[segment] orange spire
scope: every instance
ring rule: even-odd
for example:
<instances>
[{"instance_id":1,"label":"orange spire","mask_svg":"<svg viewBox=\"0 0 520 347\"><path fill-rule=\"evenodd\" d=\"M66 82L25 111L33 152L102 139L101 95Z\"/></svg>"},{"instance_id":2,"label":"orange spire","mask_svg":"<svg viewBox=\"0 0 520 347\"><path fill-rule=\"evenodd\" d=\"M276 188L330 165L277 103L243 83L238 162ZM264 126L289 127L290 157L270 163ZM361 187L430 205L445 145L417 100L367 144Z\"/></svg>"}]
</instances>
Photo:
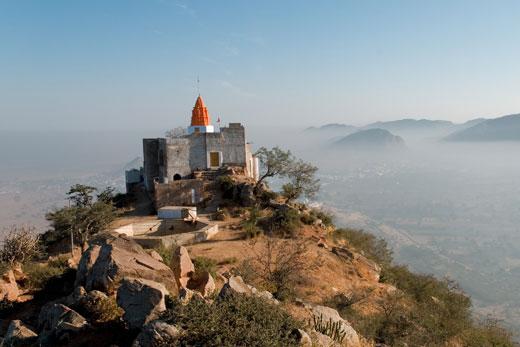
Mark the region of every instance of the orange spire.
<instances>
[{"instance_id":1,"label":"orange spire","mask_svg":"<svg viewBox=\"0 0 520 347\"><path fill-rule=\"evenodd\" d=\"M191 125L192 126L206 126L210 125L210 118L207 109L204 104L202 97L199 95L197 99L194 107L192 112Z\"/></svg>"}]
</instances>

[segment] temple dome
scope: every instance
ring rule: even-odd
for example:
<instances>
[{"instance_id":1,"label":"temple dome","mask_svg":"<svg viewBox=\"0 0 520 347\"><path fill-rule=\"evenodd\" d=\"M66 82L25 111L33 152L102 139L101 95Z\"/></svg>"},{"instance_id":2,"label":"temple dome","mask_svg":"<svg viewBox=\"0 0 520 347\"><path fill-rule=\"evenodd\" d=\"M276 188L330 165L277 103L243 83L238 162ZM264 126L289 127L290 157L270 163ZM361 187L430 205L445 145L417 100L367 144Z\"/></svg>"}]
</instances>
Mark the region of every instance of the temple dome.
<instances>
[{"instance_id":1,"label":"temple dome","mask_svg":"<svg viewBox=\"0 0 520 347\"><path fill-rule=\"evenodd\" d=\"M199 95L197 99L194 107L192 111L191 126L209 126L211 122L210 121L210 117L206 108L203 100L201 96Z\"/></svg>"}]
</instances>

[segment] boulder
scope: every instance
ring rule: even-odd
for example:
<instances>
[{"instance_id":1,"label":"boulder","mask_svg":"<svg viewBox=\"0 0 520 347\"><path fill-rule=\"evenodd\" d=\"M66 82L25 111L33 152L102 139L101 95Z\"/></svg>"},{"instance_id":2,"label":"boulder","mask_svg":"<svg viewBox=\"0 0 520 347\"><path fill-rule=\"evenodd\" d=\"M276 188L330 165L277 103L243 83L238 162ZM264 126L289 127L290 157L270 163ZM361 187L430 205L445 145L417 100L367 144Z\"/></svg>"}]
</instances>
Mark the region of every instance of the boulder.
<instances>
[{"instance_id":1,"label":"boulder","mask_svg":"<svg viewBox=\"0 0 520 347\"><path fill-rule=\"evenodd\" d=\"M4 300L11 301L16 301L18 297L21 293L16 282L15 274L14 274L13 270L9 270L3 274L0 279L0 301Z\"/></svg>"},{"instance_id":2,"label":"boulder","mask_svg":"<svg viewBox=\"0 0 520 347\"><path fill-rule=\"evenodd\" d=\"M204 298L211 295L215 291L216 287L215 282L213 278L209 272L205 271L193 277L188 281L187 286L188 289L195 290L202 294Z\"/></svg>"},{"instance_id":3,"label":"boulder","mask_svg":"<svg viewBox=\"0 0 520 347\"><path fill-rule=\"evenodd\" d=\"M158 252L154 250L150 250L149 252L150 256L156 260L161 261L159 262L164 262L163 258L162 257Z\"/></svg>"},{"instance_id":4,"label":"boulder","mask_svg":"<svg viewBox=\"0 0 520 347\"><path fill-rule=\"evenodd\" d=\"M180 291L178 298L180 302L182 305L186 305L192 300L198 300L205 301L205 300L201 293L197 291L195 291L185 288L181 288Z\"/></svg>"},{"instance_id":5,"label":"boulder","mask_svg":"<svg viewBox=\"0 0 520 347\"><path fill-rule=\"evenodd\" d=\"M222 288L219 294L219 297L223 298L228 296L232 296L238 294L242 294L250 296L254 294L253 293L251 287L246 284L243 280L241 276L231 276Z\"/></svg>"},{"instance_id":6,"label":"boulder","mask_svg":"<svg viewBox=\"0 0 520 347\"><path fill-rule=\"evenodd\" d=\"M355 347L361 346L358 334L352 327L349 322L343 319L335 309L329 307L317 305L313 306L311 310L313 315L316 317L322 317L323 322L331 321L334 323L339 322L341 329L345 334L345 338L342 342L342 346Z\"/></svg>"},{"instance_id":7,"label":"boulder","mask_svg":"<svg viewBox=\"0 0 520 347\"><path fill-rule=\"evenodd\" d=\"M22 264L17 262L13 265L12 269L14 276L15 280L18 282L22 282L26 280L27 279L27 275L23 272L22 265Z\"/></svg>"},{"instance_id":8,"label":"boulder","mask_svg":"<svg viewBox=\"0 0 520 347\"><path fill-rule=\"evenodd\" d=\"M22 346L28 346L32 344L36 341L38 335L19 320L12 320L9 325L5 336L1 346L9 347Z\"/></svg>"},{"instance_id":9,"label":"boulder","mask_svg":"<svg viewBox=\"0 0 520 347\"><path fill-rule=\"evenodd\" d=\"M74 291L63 300L63 303L68 306L74 306L80 304L85 298L87 294L87 293L84 287L80 286L79 286L74 289Z\"/></svg>"},{"instance_id":10,"label":"boulder","mask_svg":"<svg viewBox=\"0 0 520 347\"><path fill-rule=\"evenodd\" d=\"M338 347L342 346L340 344L336 342L328 336L318 332L314 331L311 334L312 346L315 347Z\"/></svg>"},{"instance_id":11,"label":"boulder","mask_svg":"<svg viewBox=\"0 0 520 347\"><path fill-rule=\"evenodd\" d=\"M122 281L117 293L117 303L124 311L123 319L125 320L130 328L139 328L158 317L160 313L166 309L165 302L165 297L169 294L167 290L162 284L152 281L139 278L126 278Z\"/></svg>"},{"instance_id":12,"label":"boulder","mask_svg":"<svg viewBox=\"0 0 520 347\"><path fill-rule=\"evenodd\" d=\"M296 329L292 332L292 336L293 334L297 340L300 347L312 347L313 345L312 339L310 337L304 330L300 329Z\"/></svg>"},{"instance_id":13,"label":"boulder","mask_svg":"<svg viewBox=\"0 0 520 347\"><path fill-rule=\"evenodd\" d=\"M219 293L219 298L221 299L238 294L239 295L253 296L261 298L273 304L279 304L279 301L275 299L271 293L267 291L259 291L254 287L245 283L241 276L231 276L224 285Z\"/></svg>"},{"instance_id":14,"label":"boulder","mask_svg":"<svg viewBox=\"0 0 520 347\"><path fill-rule=\"evenodd\" d=\"M174 273L177 284L179 288L186 288L189 281L193 274L195 269L188 252L186 248L182 246L176 248L173 255L170 266Z\"/></svg>"},{"instance_id":15,"label":"boulder","mask_svg":"<svg viewBox=\"0 0 520 347\"><path fill-rule=\"evenodd\" d=\"M133 342L132 347L139 347L162 346L171 346L176 345L179 338L182 334L182 331L177 327L173 325L168 324L162 321L156 320L145 325L142 330Z\"/></svg>"},{"instance_id":16,"label":"boulder","mask_svg":"<svg viewBox=\"0 0 520 347\"><path fill-rule=\"evenodd\" d=\"M93 241L90 246L81 258L78 268L75 286L83 285L88 290L96 289L104 292L110 294L114 293L124 277L139 277L145 279L162 283L166 286L170 293L177 294L177 285L174 279L174 273L167 265L155 259L133 240L121 235L117 237L105 236Z\"/></svg>"},{"instance_id":17,"label":"boulder","mask_svg":"<svg viewBox=\"0 0 520 347\"><path fill-rule=\"evenodd\" d=\"M49 303L43 306L38 317L38 325L40 332L40 339L41 344L45 345L56 339L56 340L60 340L68 336L72 333L78 332L86 328L88 324L85 318L75 311L65 305L57 303Z\"/></svg>"}]
</instances>

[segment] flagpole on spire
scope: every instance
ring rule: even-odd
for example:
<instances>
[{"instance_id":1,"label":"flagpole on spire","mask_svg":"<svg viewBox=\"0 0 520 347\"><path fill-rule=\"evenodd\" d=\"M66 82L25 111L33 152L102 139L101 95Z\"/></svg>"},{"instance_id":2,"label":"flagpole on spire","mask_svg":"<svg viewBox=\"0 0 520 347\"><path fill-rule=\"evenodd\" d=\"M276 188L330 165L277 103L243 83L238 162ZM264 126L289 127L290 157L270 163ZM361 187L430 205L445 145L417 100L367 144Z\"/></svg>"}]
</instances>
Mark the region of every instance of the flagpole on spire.
<instances>
[{"instance_id":1,"label":"flagpole on spire","mask_svg":"<svg viewBox=\"0 0 520 347\"><path fill-rule=\"evenodd\" d=\"M200 97L200 82L198 74L197 76L197 92Z\"/></svg>"}]
</instances>

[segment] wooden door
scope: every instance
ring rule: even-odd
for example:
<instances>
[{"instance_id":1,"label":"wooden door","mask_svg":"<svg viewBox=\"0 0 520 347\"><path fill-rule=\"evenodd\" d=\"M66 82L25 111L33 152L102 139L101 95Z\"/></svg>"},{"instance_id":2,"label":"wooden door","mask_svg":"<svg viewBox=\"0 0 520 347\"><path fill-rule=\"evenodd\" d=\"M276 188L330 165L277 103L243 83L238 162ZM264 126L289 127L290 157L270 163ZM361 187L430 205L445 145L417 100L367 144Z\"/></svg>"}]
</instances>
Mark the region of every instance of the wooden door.
<instances>
[{"instance_id":1,"label":"wooden door","mask_svg":"<svg viewBox=\"0 0 520 347\"><path fill-rule=\"evenodd\" d=\"M220 165L220 160L219 152L210 152L210 167L219 167Z\"/></svg>"}]
</instances>

